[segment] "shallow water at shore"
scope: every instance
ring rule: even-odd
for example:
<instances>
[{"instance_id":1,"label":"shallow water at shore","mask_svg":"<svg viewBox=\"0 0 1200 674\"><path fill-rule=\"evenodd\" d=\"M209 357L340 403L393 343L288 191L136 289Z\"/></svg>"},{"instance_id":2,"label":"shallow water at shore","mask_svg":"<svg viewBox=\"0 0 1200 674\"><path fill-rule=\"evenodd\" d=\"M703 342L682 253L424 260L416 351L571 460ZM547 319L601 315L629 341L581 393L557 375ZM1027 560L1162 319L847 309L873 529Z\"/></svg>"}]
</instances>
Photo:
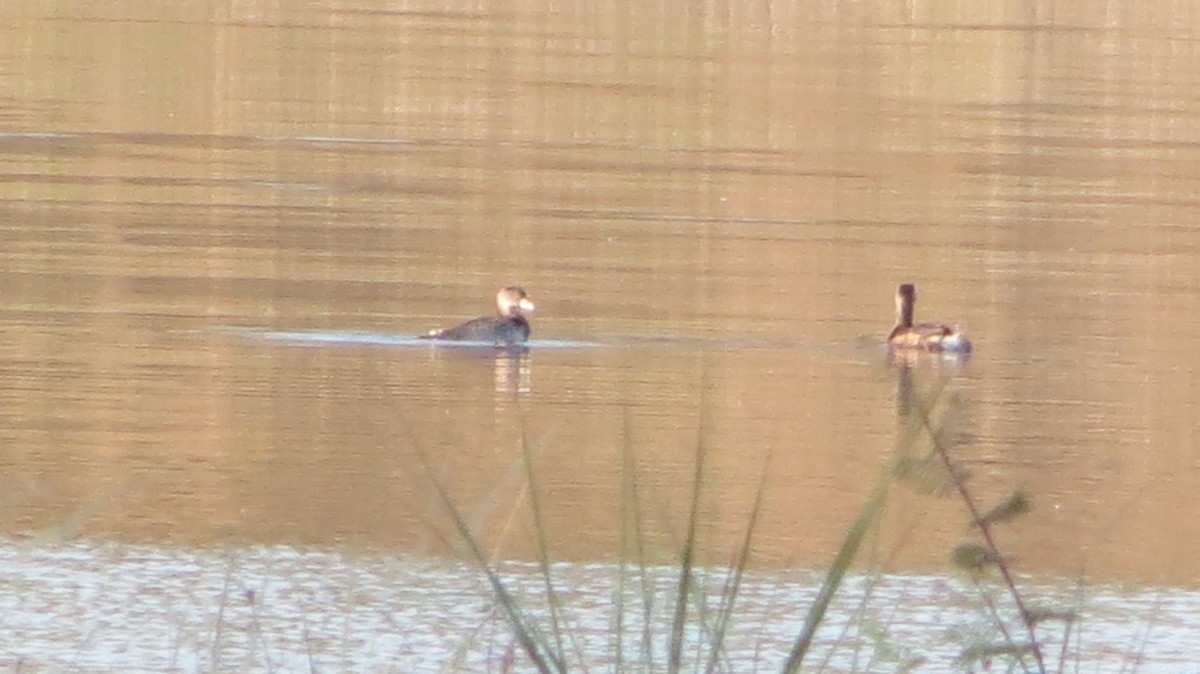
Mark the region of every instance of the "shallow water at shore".
<instances>
[{"instance_id":1,"label":"shallow water at shore","mask_svg":"<svg viewBox=\"0 0 1200 674\"><path fill-rule=\"evenodd\" d=\"M66 545L5 544L0 547L0 574L7 580L0 601L0 664L6 671L147 672L396 671L531 672L477 570L455 563L391 554L275 547L208 549L81 543ZM986 627L982 605L971 586L938 575L851 576L820 633L811 661L827 661L830 671L885 671L913 658L949 664L973 638L997 635ZM1195 662L1194 637L1200 627L1200 594L1164 588L1127 591L1106 587L1072 588L1069 581L1058 587L1029 583L1027 597L1062 611L1082 604L1069 653L1084 672L1129 671L1177 674ZM664 665L677 571L669 567L627 568L623 587L615 565L555 563L551 572L559 594L569 660L602 669L614 658L616 597L624 596L626 662ZM821 577L811 572L750 573L742 586L724 655L740 671L778 671L800 629ZM508 588L542 627L549 629L542 579L534 565L506 563L499 568ZM706 589L707 621L711 621L725 578L724 572L698 569L698 580ZM702 657L712 624L693 617L687 658ZM641 639L644 598L652 597L649 661ZM1046 630L1047 653L1057 656L1056 631Z\"/></svg>"}]
</instances>

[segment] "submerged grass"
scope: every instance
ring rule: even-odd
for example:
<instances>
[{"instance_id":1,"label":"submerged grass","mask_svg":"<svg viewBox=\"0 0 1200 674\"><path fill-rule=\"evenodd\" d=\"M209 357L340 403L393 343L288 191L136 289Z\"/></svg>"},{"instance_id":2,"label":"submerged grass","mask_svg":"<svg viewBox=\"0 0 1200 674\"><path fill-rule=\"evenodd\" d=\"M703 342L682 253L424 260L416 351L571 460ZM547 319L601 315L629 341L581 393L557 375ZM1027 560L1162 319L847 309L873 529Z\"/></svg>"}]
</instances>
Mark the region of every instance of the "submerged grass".
<instances>
[{"instance_id":1,"label":"submerged grass","mask_svg":"<svg viewBox=\"0 0 1200 674\"><path fill-rule=\"evenodd\" d=\"M969 475L956 464L952 451L961 442L953 427L953 410L940 409L948 379L942 379L925 398L913 396L903 404L904 423L890 461L881 471L843 538L779 670L791 674L802 670L831 607L870 533L876 528L890 491L897 480L920 483L919 489L954 494L960 499L980 540L959 545L952 557L974 582L998 641L966 644L954 666L969 671L994 667L997 661L1007 661L1010 671L1047 673L1046 658L1036 630L1039 624L1056 621L1063 623L1061 668L1066 661L1074 612L1032 608L1018 587L1010 561L1000 550L992 529L1021 516L1030 509L1029 497L1019 490L989 509L981 506L969 487ZM617 565L608 671L712 672L741 670L730 663L724 644L737 614L737 601L752 555L754 536L762 508L770 459L764 465L743 539L725 574L715 611L708 611L703 589L696 560L701 499L705 484L707 449L704 443L703 420L696 444L686 525L678 548L669 621L665 627L665 654L658 650L662 641L654 626L658 593L648 558L647 533L643 526L645 507L627 418L621 455L622 481L620 545L623 561ZM458 536L486 580L496 608L515 637L500 665L502 672L514 669L513 650L519 650L534 669L545 674L590 669L582 649L573 644L554 579L533 448L526 438L521 458L536 543L538 575L547 607L532 613L507 586L496 563L489 559L470 524L422 455L421 459ZM994 572L1018 617L1014 629L987 579ZM627 642L632 623L641 624L636 645ZM920 661L912 659L897 664L896 671L907 671ZM914 449L927 437L930 449L919 457ZM629 606L627 590L632 588L641 605ZM939 466L941 479L929 479L929 466ZM818 669L828 668L828 659Z\"/></svg>"}]
</instances>

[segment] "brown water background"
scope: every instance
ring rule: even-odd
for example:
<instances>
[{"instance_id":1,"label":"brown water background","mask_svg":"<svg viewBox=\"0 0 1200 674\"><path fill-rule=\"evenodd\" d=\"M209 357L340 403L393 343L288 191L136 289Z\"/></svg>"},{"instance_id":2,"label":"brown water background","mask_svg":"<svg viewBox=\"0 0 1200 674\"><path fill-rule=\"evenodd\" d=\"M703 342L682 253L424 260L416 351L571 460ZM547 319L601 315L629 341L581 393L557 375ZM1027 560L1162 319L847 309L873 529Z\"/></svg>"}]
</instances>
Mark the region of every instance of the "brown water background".
<instances>
[{"instance_id":1,"label":"brown water background","mask_svg":"<svg viewBox=\"0 0 1200 674\"><path fill-rule=\"evenodd\" d=\"M530 448L555 559L615 559L627 491L636 484L651 552L670 557L686 523L698 444L707 452L700 504L705 561L724 562L740 540L765 469L764 505L754 544L760 565L823 567L897 443L900 372L877 346L890 327L895 283L918 282L921 316L961 324L979 347L965 366L919 362L908 374L919 391L933 391L947 375L966 443L956 449L985 505L1020 487L1033 497L1033 513L1003 530L1002 542L1025 571L1194 586L1200 574L1200 452L1197 443L1200 245L1200 32L1191 3L781 3L8 2L0 10L0 522L4 531L172 544L283 543L445 553L451 533L430 483L435 474L503 555L531 558L521 448ZM876 557L895 570L939 569L970 532L960 503L896 487L876 543ZM522 358L393 342L488 310L496 287L520 281L538 301L533 348Z\"/></svg>"}]
</instances>

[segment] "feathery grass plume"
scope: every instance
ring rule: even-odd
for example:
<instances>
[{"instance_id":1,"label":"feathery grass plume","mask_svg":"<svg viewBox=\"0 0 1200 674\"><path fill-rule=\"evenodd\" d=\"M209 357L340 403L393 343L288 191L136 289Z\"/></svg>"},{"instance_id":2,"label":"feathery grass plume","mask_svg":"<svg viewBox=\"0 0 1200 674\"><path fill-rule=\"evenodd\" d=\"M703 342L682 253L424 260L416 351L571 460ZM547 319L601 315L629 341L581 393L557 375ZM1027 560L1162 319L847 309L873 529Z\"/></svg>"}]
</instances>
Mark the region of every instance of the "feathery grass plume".
<instances>
[{"instance_id":1,"label":"feathery grass plume","mask_svg":"<svg viewBox=\"0 0 1200 674\"><path fill-rule=\"evenodd\" d=\"M1005 501L995 506L981 517L981 523L988 525L1010 521L1026 513L1032 508L1028 497L1023 490L1016 490Z\"/></svg>"},{"instance_id":2,"label":"feathery grass plume","mask_svg":"<svg viewBox=\"0 0 1200 674\"><path fill-rule=\"evenodd\" d=\"M1070 609L1066 610L1054 609L1039 609L1035 608L1028 611L1027 618L1031 623L1038 624L1044 622L1056 622L1071 623L1076 621L1079 617L1078 612Z\"/></svg>"},{"instance_id":3,"label":"feathery grass plume","mask_svg":"<svg viewBox=\"0 0 1200 674\"><path fill-rule=\"evenodd\" d=\"M1006 652L1013 653L1018 665L1024 668L1025 655L1033 656L1036 671L1043 674L1047 671L1044 657L1024 597L1018 588L1009 562L1001 553L991 530L991 523L980 509L970 489L968 480L955 480L954 489L967 511L973 524L983 538L982 543L958 546L954 553L956 563L969 569L981 570L985 566L992 566L998 571L1002 582L1021 619L1025 633L1026 643L1018 645L999 609L985 592L981 595L991 614L992 622L1011 648ZM911 405L911 412L916 422L925 430L932 442L934 452L941 460L948 474L955 475L958 471L951 453L952 445L947 441L954 435L943 432L933 411L937 400L924 400L916 396ZM1001 508L1001 512L1015 514L1023 507L1027 507L1027 499L1023 497L1008 500L1011 505Z\"/></svg>"},{"instance_id":4,"label":"feathery grass plume","mask_svg":"<svg viewBox=\"0 0 1200 674\"><path fill-rule=\"evenodd\" d=\"M1014 643L1006 642L995 644L982 644L966 647L957 659L960 665L971 669L974 665L981 665L998 657L1004 657L1018 660L1031 654L1040 647L1035 643Z\"/></svg>"},{"instance_id":5,"label":"feathery grass plume","mask_svg":"<svg viewBox=\"0 0 1200 674\"><path fill-rule=\"evenodd\" d=\"M953 552L953 559L956 566L973 573L979 573L988 567L996 566L1004 562L1003 557L999 556L989 547L975 543L966 543L956 547Z\"/></svg>"}]
</instances>

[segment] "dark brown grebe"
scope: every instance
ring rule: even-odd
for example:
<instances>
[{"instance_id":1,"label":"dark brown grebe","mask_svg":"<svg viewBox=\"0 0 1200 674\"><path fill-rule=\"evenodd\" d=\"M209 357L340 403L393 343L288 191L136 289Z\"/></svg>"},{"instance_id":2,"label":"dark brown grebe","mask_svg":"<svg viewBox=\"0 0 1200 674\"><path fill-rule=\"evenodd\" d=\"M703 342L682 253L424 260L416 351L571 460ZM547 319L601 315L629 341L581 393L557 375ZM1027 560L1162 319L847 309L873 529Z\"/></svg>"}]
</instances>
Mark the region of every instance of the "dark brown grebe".
<instances>
[{"instance_id":1,"label":"dark brown grebe","mask_svg":"<svg viewBox=\"0 0 1200 674\"><path fill-rule=\"evenodd\" d=\"M496 296L497 316L490 316L473 319L455 327L429 333L420 337L424 339L485 342L491 342L497 345L508 345L524 343L528 340L531 331L529 323L524 314L535 310L535 305L523 288L516 286L509 286L499 290Z\"/></svg>"},{"instance_id":2,"label":"dark brown grebe","mask_svg":"<svg viewBox=\"0 0 1200 674\"><path fill-rule=\"evenodd\" d=\"M916 297L915 285L906 283L899 286L896 295L896 324L886 340L890 349L910 349L938 352L970 353L972 347L971 342L958 330L942 324L927 323L913 324Z\"/></svg>"}]
</instances>

